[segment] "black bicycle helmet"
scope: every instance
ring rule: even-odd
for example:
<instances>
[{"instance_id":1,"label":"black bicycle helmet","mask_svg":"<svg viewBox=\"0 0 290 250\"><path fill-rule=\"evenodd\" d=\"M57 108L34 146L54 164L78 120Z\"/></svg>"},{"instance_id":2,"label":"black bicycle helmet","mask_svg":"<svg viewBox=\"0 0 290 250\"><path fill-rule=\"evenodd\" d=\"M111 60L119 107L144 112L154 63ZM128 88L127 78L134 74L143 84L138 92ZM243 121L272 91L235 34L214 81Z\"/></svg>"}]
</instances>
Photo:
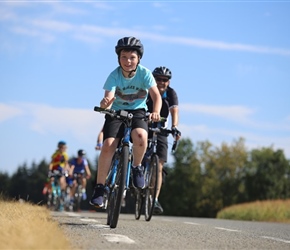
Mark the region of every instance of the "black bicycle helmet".
<instances>
[{"instance_id":1,"label":"black bicycle helmet","mask_svg":"<svg viewBox=\"0 0 290 250\"><path fill-rule=\"evenodd\" d=\"M159 66L161 67L156 67L153 71L153 73L152 71L153 76L164 76L169 78L167 79L171 79L172 78L172 74L170 70L170 69L167 68L163 66Z\"/></svg>"},{"instance_id":2,"label":"black bicycle helmet","mask_svg":"<svg viewBox=\"0 0 290 250\"><path fill-rule=\"evenodd\" d=\"M64 141L59 141L58 144L58 148L60 148L62 146L66 145L66 142Z\"/></svg>"},{"instance_id":3,"label":"black bicycle helmet","mask_svg":"<svg viewBox=\"0 0 290 250\"><path fill-rule=\"evenodd\" d=\"M144 48L140 40L134 37L126 37L119 39L117 44L115 47L115 51L119 57L121 50L125 49L129 49L136 50L138 53L140 57L140 60L142 57L144 52Z\"/></svg>"},{"instance_id":4,"label":"black bicycle helmet","mask_svg":"<svg viewBox=\"0 0 290 250\"><path fill-rule=\"evenodd\" d=\"M77 154L78 152L78 156L81 156L79 157L86 155L85 151L81 149L79 150L78 150Z\"/></svg>"}]
</instances>

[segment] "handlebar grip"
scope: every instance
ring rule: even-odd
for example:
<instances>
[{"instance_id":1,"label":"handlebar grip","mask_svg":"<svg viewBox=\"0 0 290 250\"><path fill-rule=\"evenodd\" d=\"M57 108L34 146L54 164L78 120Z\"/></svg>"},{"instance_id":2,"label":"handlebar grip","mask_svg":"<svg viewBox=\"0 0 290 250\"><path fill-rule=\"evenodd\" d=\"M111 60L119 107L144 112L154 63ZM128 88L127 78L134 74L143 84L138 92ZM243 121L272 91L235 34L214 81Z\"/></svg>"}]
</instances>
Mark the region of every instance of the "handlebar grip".
<instances>
[{"instance_id":1,"label":"handlebar grip","mask_svg":"<svg viewBox=\"0 0 290 250\"><path fill-rule=\"evenodd\" d=\"M171 153L174 153L176 149L177 145L177 141L175 140L174 140L171 151Z\"/></svg>"},{"instance_id":2,"label":"handlebar grip","mask_svg":"<svg viewBox=\"0 0 290 250\"><path fill-rule=\"evenodd\" d=\"M98 112L103 111L104 111L104 109L100 107L96 106L94 107L94 111Z\"/></svg>"}]
</instances>

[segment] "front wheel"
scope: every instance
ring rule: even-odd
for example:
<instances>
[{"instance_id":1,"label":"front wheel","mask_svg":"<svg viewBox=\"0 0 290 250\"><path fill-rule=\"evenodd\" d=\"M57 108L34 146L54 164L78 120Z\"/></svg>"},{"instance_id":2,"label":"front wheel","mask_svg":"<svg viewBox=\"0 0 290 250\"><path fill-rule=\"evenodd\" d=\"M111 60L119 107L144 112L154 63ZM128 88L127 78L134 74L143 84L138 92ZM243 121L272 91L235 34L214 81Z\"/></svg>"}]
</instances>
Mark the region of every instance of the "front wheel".
<instances>
[{"instance_id":1,"label":"front wheel","mask_svg":"<svg viewBox=\"0 0 290 250\"><path fill-rule=\"evenodd\" d=\"M129 161L129 147L126 145L124 145L122 151L120 155L120 159L117 170L116 181L114 185L113 184L113 189L110 195L109 201L109 205L111 210L110 223L110 227L112 228L116 228L118 221L119 216L121 209L121 204L126 183L127 170Z\"/></svg>"},{"instance_id":2,"label":"front wheel","mask_svg":"<svg viewBox=\"0 0 290 250\"><path fill-rule=\"evenodd\" d=\"M79 212L81 209L82 194L82 186L78 184L75 192L74 207L74 211Z\"/></svg>"},{"instance_id":3,"label":"front wheel","mask_svg":"<svg viewBox=\"0 0 290 250\"><path fill-rule=\"evenodd\" d=\"M159 158L156 153L151 156L151 158L149 168L147 172L148 176L148 185L146 189L145 190L145 219L146 221L150 221L153 213L154 208L154 204L157 192L157 188L159 173Z\"/></svg>"},{"instance_id":4,"label":"front wheel","mask_svg":"<svg viewBox=\"0 0 290 250\"><path fill-rule=\"evenodd\" d=\"M141 214L144 201L144 197L142 193L142 190L138 189L136 189L134 190L135 202L135 219L138 220L140 219Z\"/></svg>"}]
</instances>

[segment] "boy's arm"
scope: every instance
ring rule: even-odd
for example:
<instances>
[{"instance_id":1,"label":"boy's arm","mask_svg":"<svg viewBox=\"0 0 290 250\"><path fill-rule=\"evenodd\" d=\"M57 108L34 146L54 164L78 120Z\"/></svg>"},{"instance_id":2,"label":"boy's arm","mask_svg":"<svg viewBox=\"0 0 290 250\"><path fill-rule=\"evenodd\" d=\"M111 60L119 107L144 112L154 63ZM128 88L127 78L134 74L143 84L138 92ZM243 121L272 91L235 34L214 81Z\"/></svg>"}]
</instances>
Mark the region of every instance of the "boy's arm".
<instances>
[{"instance_id":1,"label":"boy's arm","mask_svg":"<svg viewBox=\"0 0 290 250\"><path fill-rule=\"evenodd\" d=\"M101 100L100 105L101 108L110 109L114 100L115 100L114 93L115 92L111 91L105 90L104 98Z\"/></svg>"}]
</instances>

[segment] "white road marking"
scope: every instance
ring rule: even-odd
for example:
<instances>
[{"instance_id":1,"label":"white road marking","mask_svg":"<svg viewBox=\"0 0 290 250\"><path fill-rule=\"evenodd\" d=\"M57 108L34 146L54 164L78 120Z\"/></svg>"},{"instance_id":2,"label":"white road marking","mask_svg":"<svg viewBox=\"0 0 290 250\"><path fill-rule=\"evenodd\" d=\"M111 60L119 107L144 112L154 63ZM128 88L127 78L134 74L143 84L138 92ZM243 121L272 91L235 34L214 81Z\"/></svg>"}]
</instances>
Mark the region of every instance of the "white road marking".
<instances>
[{"instance_id":1,"label":"white road marking","mask_svg":"<svg viewBox=\"0 0 290 250\"><path fill-rule=\"evenodd\" d=\"M109 229L111 228L107 225L101 224L92 224L89 226L91 226L98 229Z\"/></svg>"},{"instance_id":2,"label":"white road marking","mask_svg":"<svg viewBox=\"0 0 290 250\"><path fill-rule=\"evenodd\" d=\"M94 219L86 219L82 218L79 220L86 222L100 222Z\"/></svg>"},{"instance_id":3,"label":"white road marking","mask_svg":"<svg viewBox=\"0 0 290 250\"><path fill-rule=\"evenodd\" d=\"M124 243L131 244L135 243L135 241L124 235L116 234L102 234L105 238L107 241L112 242Z\"/></svg>"},{"instance_id":4,"label":"white road marking","mask_svg":"<svg viewBox=\"0 0 290 250\"><path fill-rule=\"evenodd\" d=\"M225 228L219 227L215 227L216 229L228 231L235 232L242 232L240 230L236 230Z\"/></svg>"},{"instance_id":5,"label":"white road marking","mask_svg":"<svg viewBox=\"0 0 290 250\"><path fill-rule=\"evenodd\" d=\"M263 238L273 240L282 242L286 243L290 243L290 241L288 240L281 239L273 237L264 236L260 236Z\"/></svg>"},{"instance_id":6,"label":"white road marking","mask_svg":"<svg viewBox=\"0 0 290 250\"><path fill-rule=\"evenodd\" d=\"M190 222L184 222L185 224L196 225L200 225L202 224Z\"/></svg>"},{"instance_id":7,"label":"white road marking","mask_svg":"<svg viewBox=\"0 0 290 250\"><path fill-rule=\"evenodd\" d=\"M76 217L80 217L80 215L76 213L72 212L63 212L69 216Z\"/></svg>"},{"instance_id":8,"label":"white road marking","mask_svg":"<svg viewBox=\"0 0 290 250\"><path fill-rule=\"evenodd\" d=\"M172 222L173 222L173 220L167 219L162 219L163 221Z\"/></svg>"}]
</instances>

